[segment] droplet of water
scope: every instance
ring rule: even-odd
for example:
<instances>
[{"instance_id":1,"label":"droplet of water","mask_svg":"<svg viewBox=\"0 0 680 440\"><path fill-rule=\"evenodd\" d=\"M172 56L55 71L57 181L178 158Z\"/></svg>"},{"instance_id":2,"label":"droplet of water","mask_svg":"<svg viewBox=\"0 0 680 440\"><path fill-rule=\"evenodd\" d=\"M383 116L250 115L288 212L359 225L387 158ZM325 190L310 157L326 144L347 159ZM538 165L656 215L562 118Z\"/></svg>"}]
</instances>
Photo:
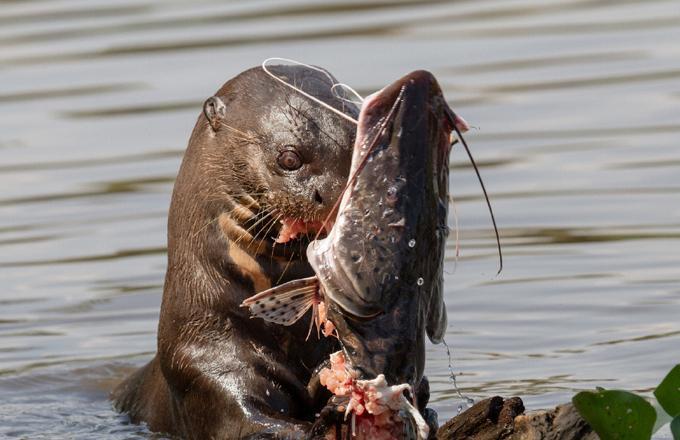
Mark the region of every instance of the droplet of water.
<instances>
[{"instance_id":1,"label":"droplet of water","mask_svg":"<svg viewBox=\"0 0 680 440\"><path fill-rule=\"evenodd\" d=\"M389 186L386 192L386 199L389 204L392 205L396 204L398 200L398 189L396 186L392 185L393 186Z\"/></svg>"},{"instance_id":2,"label":"droplet of water","mask_svg":"<svg viewBox=\"0 0 680 440\"><path fill-rule=\"evenodd\" d=\"M460 414L462 411L463 407L462 405L458 405L457 410L457 414Z\"/></svg>"},{"instance_id":3,"label":"droplet of water","mask_svg":"<svg viewBox=\"0 0 680 440\"><path fill-rule=\"evenodd\" d=\"M468 396L463 395L458 387L457 381L457 377L453 369L452 360L452 356L451 351L448 345L444 339L442 342L445 347L448 360L449 378L453 386L455 391L459 398L464 400L467 406L474 404L474 399ZM463 407L462 403L459 407ZM461 410L459 408L459 414Z\"/></svg>"},{"instance_id":4,"label":"droplet of water","mask_svg":"<svg viewBox=\"0 0 680 440\"><path fill-rule=\"evenodd\" d=\"M411 239L410 241L409 239L408 245L410 248L414 248L416 244L416 240L415 239Z\"/></svg>"},{"instance_id":5,"label":"droplet of water","mask_svg":"<svg viewBox=\"0 0 680 440\"><path fill-rule=\"evenodd\" d=\"M424 279L421 277L420 276L417 280L417 284L418 286L422 286L424 283Z\"/></svg>"}]
</instances>

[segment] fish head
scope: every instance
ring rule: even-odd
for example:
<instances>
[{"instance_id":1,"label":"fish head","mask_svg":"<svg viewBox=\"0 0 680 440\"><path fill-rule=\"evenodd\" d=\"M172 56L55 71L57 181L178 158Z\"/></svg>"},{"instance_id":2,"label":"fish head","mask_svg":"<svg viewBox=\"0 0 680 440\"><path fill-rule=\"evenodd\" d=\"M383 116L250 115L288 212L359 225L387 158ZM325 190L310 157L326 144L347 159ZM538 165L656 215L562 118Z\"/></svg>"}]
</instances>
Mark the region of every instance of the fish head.
<instances>
[{"instance_id":1,"label":"fish head","mask_svg":"<svg viewBox=\"0 0 680 440\"><path fill-rule=\"evenodd\" d=\"M318 277L328 308L328 316L335 326L346 354L352 364L367 378L383 373L390 383L419 383L424 367L424 334L435 342L440 342L446 327L446 313L442 296L442 275L445 244L448 233L448 176L451 131L456 124L465 130L465 122L450 109L434 76L427 71L417 71L409 74L367 98L361 108L348 185L338 209L335 225L327 238L311 243L307 250L308 258Z\"/></svg>"}]
</instances>

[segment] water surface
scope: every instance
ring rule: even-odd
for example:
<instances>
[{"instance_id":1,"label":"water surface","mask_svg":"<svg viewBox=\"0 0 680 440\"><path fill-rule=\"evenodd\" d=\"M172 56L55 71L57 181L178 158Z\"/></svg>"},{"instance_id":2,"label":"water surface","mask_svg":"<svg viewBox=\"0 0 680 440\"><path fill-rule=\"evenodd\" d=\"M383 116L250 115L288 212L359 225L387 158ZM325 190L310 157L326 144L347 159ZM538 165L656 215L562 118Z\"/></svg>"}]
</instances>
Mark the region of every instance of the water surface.
<instances>
[{"instance_id":1,"label":"water surface","mask_svg":"<svg viewBox=\"0 0 680 440\"><path fill-rule=\"evenodd\" d=\"M680 357L680 76L680 9L676 1L367 1L254 1L244 2L129 0L115 2L75 0L0 3L0 374L0 436L30 438L148 438L148 434L112 411L106 397L113 386L153 355L165 264L166 215L174 177L202 102L232 76L273 56L292 58L323 66L365 94L416 68L434 71L454 109L478 128L468 136L492 197L506 252L506 269L496 278L495 245L479 187L462 151L453 152L451 187L459 220L461 255L456 264L454 234L447 250L446 297L450 322L447 336L462 392L477 399L494 395L520 395L531 409L567 402L576 390L601 386L648 393ZM432 404L444 420L455 414L460 403L449 381L445 349L430 345L426 369L433 387Z\"/></svg>"}]
</instances>

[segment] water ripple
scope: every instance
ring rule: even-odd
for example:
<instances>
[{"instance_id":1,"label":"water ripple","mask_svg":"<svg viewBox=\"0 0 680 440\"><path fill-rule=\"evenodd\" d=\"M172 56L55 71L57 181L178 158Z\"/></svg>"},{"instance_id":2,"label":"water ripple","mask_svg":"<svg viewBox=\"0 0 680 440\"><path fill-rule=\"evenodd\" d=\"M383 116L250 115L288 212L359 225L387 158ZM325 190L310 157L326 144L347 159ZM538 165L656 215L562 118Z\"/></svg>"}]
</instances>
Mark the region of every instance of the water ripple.
<instances>
[{"instance_id":1,"label":"water ripple","mask_svg":"<svg viewBox=\"0 0 680 440\"><path fill-rule=\"evenodd\" d=\"M483 173L498 220L506 259L505 272L495 277L497 257L493 232L474 176L457 149L451 169L452 192L458 211L462 257L455 259L455 233L446 242L444 289L450 322L447 336L462 389L476 397L519 394L532 409L569 401L574 390L598 386L649 391L677 360L680 215L678 204L680 62L677 49L680 15L676 1L540 0L504 1L385 0L312 2L303 0L241 2L130 0L114 5L101 1L61 0L57 2L4 0L0 12L1 132L0 261L0 435L59 438L154 438L112 411L106 397L110 388L153 355L166 260L167 209L179 161L203 100L228 78L270 56L286 56L326 67L366 96L406 72L420 68L434 71L451 105L480 128L467 136ZM448 362L440 346L427 346L427 374L431 381L432 403L443 421L455 413L458 403L448 379Z\"/></svg>"}]
</instances>

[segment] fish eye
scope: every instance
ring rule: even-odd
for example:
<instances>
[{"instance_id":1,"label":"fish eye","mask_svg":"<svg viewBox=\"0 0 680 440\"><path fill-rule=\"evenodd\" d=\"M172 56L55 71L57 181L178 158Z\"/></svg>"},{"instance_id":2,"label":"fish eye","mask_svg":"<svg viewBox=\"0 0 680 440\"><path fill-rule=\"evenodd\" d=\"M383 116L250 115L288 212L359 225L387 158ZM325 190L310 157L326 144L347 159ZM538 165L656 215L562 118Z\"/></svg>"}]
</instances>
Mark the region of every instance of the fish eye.
<instances>
[{"instance_id":1,"label":"fish eye","mask_svg":"<svg viewBox=\"0 0 680 440\"><path fill-rule=\"evenodd\" d=\"M289 171L293 171L299 169L302 165L302 161L300 156L294 149L288 149L281 152L278 157L277 160L278 165L282 168Z\"/></svg>"}]
</instances>

